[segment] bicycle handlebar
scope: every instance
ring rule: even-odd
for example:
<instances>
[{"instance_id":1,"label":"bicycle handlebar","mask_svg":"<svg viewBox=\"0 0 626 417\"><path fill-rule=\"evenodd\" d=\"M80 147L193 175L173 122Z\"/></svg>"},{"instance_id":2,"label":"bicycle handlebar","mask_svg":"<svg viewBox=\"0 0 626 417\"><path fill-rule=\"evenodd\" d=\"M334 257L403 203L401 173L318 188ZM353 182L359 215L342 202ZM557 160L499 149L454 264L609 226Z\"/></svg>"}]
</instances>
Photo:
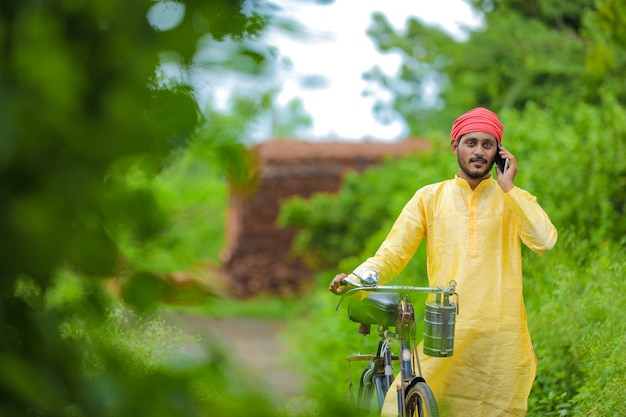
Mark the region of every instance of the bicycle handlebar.
<instances>
[{"instance_id":1,"label":"bicycle handlebar","mask_svg":"<svg viewBox=\"0 0 626 417\"><path fill-rule=\"evenodd\" d=\"M348 276L341 281L342 285L348 285L354 287L343 293L339 302L336 308L337 311L345 297L360 291L366 291L384 293L398 293L402 294L411 293L434 293L446 296L456 295L455 289L457 284L455 280L450 280L448 287L426 287L404 286L377 286L378 278L377 273L372 271L375 277L370 276L371 280L363 279L363 273L360 279L361 282L356 282L355 280ZM368 285L363 284L364 280Z\"/></svg>"}]
</instances>

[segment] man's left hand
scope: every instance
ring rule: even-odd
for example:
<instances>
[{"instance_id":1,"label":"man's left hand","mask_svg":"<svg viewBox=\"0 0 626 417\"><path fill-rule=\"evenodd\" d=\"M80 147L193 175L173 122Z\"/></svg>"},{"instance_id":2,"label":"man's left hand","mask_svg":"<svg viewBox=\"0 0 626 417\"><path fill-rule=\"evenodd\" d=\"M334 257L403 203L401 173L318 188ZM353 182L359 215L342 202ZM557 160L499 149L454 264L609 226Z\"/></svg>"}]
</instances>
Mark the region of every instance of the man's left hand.
<instances>
[{"instance_id":1,"label":"man's left hand","mask_svg":"<svg viewBox=\"0 0 626 417\"><path fill-rule=\"evenodd\" d=\"M503 174L498 166L496 166L497 181L505 193L509 192L510 190L514 188L514 178L518 171L518 169L514 155L504 148L500 146L500 156L504 159L509 159L508 167L505 173Z\"/></svg>"}]
</instances>

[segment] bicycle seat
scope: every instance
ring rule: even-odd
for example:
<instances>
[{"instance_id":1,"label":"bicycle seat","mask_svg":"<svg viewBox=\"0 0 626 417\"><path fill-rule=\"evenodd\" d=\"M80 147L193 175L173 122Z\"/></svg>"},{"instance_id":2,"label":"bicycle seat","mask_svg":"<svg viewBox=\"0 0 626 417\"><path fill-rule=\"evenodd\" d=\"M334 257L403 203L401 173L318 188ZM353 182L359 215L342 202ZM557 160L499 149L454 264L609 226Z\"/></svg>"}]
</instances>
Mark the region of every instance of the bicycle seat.
<instances>
[{"instance_id":1,"label":"bicycle seat","mask_svg":"<svg viewBox=\"0 0 626 417\"><path fill-rule=\"evenodd\" d=\"M348 309L348 316L351 321L366 325L376 325L380 324L384 326L395 326L397 318L397 308L400 297L398 294L388 293L372 293L361 301L355 301L350 303Z\"/></svg>"}]
</instances>

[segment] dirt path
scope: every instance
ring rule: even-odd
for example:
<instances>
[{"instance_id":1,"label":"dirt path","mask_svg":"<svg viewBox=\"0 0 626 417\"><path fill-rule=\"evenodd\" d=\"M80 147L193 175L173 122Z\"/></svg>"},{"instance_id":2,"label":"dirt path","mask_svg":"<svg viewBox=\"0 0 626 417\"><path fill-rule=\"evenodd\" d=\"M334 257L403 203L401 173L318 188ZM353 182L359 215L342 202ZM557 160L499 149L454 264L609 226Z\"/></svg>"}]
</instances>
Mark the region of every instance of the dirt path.
<instances>
[{"instance_id":1,"label":"dirt path","mask_svg":"<svg viewBox=\"0 0 626 417\"><path fill-rule=\"evenodd\" d=\"M291 346L283 338L284 324L280 321L245 318L213 318L202 315L172 311L166 311L162 314L166 322L181 329L188 335L198 335L211 341L217 341L219 345L224 347L232 361L239 361L245 375L258 380L261 387L265 388L277 401L284 405L302 397L303 393L302 384L293 371L295 367L289 363ZM204 353L199 346L192 347L190 353L202 355Z\"/></svg>"}]
</instances>

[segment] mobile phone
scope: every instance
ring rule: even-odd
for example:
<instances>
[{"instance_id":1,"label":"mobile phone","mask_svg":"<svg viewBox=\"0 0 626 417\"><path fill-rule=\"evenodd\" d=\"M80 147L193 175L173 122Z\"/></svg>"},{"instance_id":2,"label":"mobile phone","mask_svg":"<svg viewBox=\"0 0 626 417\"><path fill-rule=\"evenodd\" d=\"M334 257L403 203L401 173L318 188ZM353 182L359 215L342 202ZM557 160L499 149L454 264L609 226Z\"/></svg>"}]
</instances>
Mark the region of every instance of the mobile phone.
<instances>
[{"instance_id":1,"label":"mobile phone","mask_svg":"<svg viewBox=\"0 0 626 417\"><path fill-rule=\"evenodd\" d=\"M500 156L501 147L498 144L495 159L495 163L500 169L502 173L502 174L506 173L507 167L508 169L509 160L508 158L504 159Z\"/></svg>"}]
</instances>

